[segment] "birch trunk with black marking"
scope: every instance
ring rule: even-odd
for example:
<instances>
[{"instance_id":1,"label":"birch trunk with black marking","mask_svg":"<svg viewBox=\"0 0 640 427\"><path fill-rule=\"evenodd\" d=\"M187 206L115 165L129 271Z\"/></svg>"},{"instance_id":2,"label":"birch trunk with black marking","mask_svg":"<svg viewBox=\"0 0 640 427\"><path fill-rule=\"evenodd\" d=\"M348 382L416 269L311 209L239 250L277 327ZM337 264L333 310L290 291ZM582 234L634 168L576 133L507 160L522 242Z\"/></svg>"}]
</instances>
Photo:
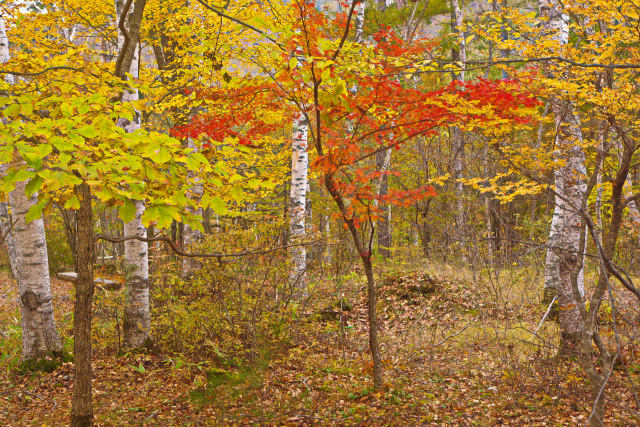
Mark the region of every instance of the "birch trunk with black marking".
<instances>
[{"instance_id":1,"label":"birch trunk with black marking","mask_svg":"<svg viewBox=\"0 0 640 427\"><path fill-rule=\"evenodd\" d=\"M133 239L125 242L124 247L125 256L126 294L124 316L124 348L139 348L148 344L150 330L148 243ZM139 37L144 5L145 1L137 1L131 6L126 20L130 41L126 45L124 33L118 31L118 53L124 57L121 74L123 78L127 72L134 78L138 78L139 72ZM124 225L124 235L147 237L147 231L141 219L145 209L143 200L133 200L136 211L135 218ZM128 134L141 128L141 114L136 111L132 120L122 118L118 119L118 126L122 127ZM122 96L123 102L133 102L139 100L139 94L137 90L125 90ZM122 0L116 0L116 6L117 18L121 14L123 9Z\"/></svg>"},{"instance_id":2,"label":"birch trunk with black marking","mask_svg":"<svg viewBox=\"0 0 640 427\"><path fill-rule=\"evenodd\" d=\"M357 4L355 8L355 21L354 25L355 29L355 37L354 39L356 43L360 43L363 41L364 31L365 14L366 6L366 0L364 0Z\"/></svg>"},{"instance_id":3,"label":"birch trunk with black marking","mask_svg":"<svg viewBox=\"0 0 640 427\"><path fill-rule=\"evenodd\" d=\"M292 133L292 153L290 199L290 233L289 238L291 243L300 243L306 235L305 216L308 175L308 124L305 115L299 112L294 119ZM293 246L290 251L292 265L290 275L290 283L296 297L303 296L306 292L307 283L306 270L306 248L302 246Z\"/></svg>"},{"instance_id":4,"label":"birch trunk with black marking","mask_svg":"<svg viewBox=\"0 0 640 427\"><path fill-rule=\"evenodd\" d=\"M549 237L545 271L545 301L557 292L559 308L559 320L561 331L561 350L567 352L575 352L580 334L584 331L584 322L580 314L578 305L582 301L577 301L573 288L571 274L582 261L583 254L579 252L580 233L584 226L579 212L586 189L586 172L584 151L581 147L582 137L580 122L571 102L559 97L553 97L550 101L556 124L555 158L563 162L554 172L555 189L556 193L554 211ZM548 34L562 45L568 44L568 17L562 11L562 6L558 0L540 0L539 4L542 16L546 18L545 29ZM583 273L579 272L576 285L584 295Z\"/></svg>"},{"instance_id":5,"label":"birch trunk with black marking","mask_svg":"<svg viewBox=\"0 0 640 427\"><path fill-rule=\"evenodd\" d=\"M27 195L25 191L27 181L15 183L15 189L9 193L9 204L0 205L0 212L3 235L7 235L7 245L11 268L18 282L19 302L21 313L22 337L22 360L38 359L60 351L62 346L55 324L50 286L47 246L43 219L40 217L27 223L26 215L30 208L37 203L37 194ZM0 63L5 63L10 59L9 44L4 21L0 14ZM13 76L8 76L9 82L13 84Z\"/></svg>"}]
</instances>

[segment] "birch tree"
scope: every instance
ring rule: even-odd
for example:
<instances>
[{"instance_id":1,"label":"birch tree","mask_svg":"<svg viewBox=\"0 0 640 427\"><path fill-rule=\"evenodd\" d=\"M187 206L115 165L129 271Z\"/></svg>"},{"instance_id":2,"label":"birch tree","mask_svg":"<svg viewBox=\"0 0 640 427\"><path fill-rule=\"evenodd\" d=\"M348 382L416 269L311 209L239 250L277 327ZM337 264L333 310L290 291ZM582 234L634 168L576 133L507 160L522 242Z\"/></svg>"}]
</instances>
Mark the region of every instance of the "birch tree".
<instances>
[{"instance_id":1,"label":"birch tree","mask_svg":"<svg viewBox=\"0 0 640 427\"><path fill-rule=\"evenodd\" d=\"M584 151L581 147L582 137L579 116L575 113L572 103L561 96L554 96L550 101L555 118L556 134L554 155L562 164L554 170L554 181L556 193L554 211L549 237L545 268L545 300L550 300L549 296L557 292L559 307L559 321L561 329L561 348L565 351L575 347L578 337L584 326L580 315L571 280L572 273L578 264L583 262L579 256L579 247L581 228L580 210L586 189L586 172ZM567 45L569 36L568 17L562 10L561 2L557 0L539 0L540 13L544 18L545 32L560 46ZM583 274L578 274L578 288L583 289Z\"/></svg>"},{"instance_id":2,"label":"birch tree","mask_svg":"<svg viewBox=\"0 0 640 427\"><path fill-rule=\"evenodd\" d=\"M50 282L47 247L43 219L39 217L31 221L26 221L26 214L38 201L38 193L26 194L27 180L16 183L14 190L9 193L9 209L4 202L0 208L3 235L8 235L7 244L11 267L18 283L19 301L21 312L22 336L22 356L24 360L36 359L48 356L61 350L62 346L55 324L50 286ZM6 31L4 19L0 15L0 63L5 63L10 59L9 42ZM8 83L13 84L13 76L9 74L6 76Z\"/></svg>"},{"instance_id":3,"label":"birch tree","mask_svg":"<svg viewBox=\"0 0 640 427\"><path fill-rule=\"evenodd\" d=\"M298 112L293 120L292 139L290 202L290 238L293 243L299 243L304 237L306 232L305 219L305 213L308 182L308 124L306 116L302 112ZM290 251L292 266L290 276L290 282L296 294L304 293L307 285L306 268L306 248L302 246L293 246Z\"/></svg>"},{"instance_id":4,"label":"birch tree","mask_svg":"<svg viewBox=\"0 0 640 427\"><path fill-rule=\"evenodd\" d=\"M143 346L148 342L150 329L148 242L132 239L124 242L126 265L126 295L124 315L124 348L138 348ZM119 55L115 73L124 79L127 72L135 79L139 77L139 41L140 25L146 0L136 0L133 5L128 1L129 11L121 0L116 0L116 16L119 17L118 48ZM135 210L135 219L124 224L124 236L134 236L147 237L147 231L142 222L145 206L143 200L131 200L131 204ZM141 115L137 112L131 120L124 118L118 119L118 125L131 134L141 128ZM135 89L125 90L122 96L123 102L133 102L139 100L139 92Z\"/></svg>"},{"instance_id":5,"label":"birch tree","mask_svg":"<svg viewBox=\"0 0 640 427\"><path fill-rule=\"evenodd\" d=\"M466 223L466 217L464 209L464 195L462 179L462 175L464 159L464 136L462 130L457 126L450 126L450 133L453 155L453 172L454 188L456 200L455 211L455 220L462 256L462 260L465 264L468 261L466 243L467 238ZM452 33L457 37L457 43L454 41L451 53L452 61L459 64L461 70L457 73L453 72L453 79L460 81L465 81L465 73L464 69L466 61L466 42L463 30L463 14L460 8L458 0L451 0L451 23Z\"/></svg>"}]
</instances>

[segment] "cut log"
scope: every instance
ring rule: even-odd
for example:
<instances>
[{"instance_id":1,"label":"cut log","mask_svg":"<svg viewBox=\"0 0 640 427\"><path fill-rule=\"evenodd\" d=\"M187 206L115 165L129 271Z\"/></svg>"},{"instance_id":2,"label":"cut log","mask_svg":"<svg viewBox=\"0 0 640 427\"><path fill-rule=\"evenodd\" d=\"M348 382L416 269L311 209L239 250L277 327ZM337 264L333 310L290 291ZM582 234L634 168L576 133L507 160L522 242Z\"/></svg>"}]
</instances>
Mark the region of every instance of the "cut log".
<instances>
[{"instance_id":1,"label":"cut log","mask_svg":"<svg viewBox=\"0 0 640 427\"><path fill-rule=\"evenodd\" d=\"M61 280L69 282L74 282L74 284L77 280L77 273L75 272L58 272L57 277Z\"/></svg>"},{"instance_id":2,"label":"cut log","mask_svg":"<svg viewBox=\"0 0 640 427\"><path fill-rule=\"evenodd\" d=\"M101 285L107 289L112 290L118 289L121 287L121 283L111 280L103 278L95 278L94 281L95 284ZM75 283L77 280L77 272L60 272L56 276L61 280Z\"/></svg>"}]
</instances>

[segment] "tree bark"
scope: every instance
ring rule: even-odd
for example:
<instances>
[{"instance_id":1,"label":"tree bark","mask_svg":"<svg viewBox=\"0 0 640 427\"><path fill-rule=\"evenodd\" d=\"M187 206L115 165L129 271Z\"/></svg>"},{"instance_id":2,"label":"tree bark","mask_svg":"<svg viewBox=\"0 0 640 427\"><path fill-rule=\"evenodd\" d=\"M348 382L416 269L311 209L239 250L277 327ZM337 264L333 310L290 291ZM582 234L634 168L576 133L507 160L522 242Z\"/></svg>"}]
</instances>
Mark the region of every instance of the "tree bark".
<instances>
[{"instance_id":1,"label":"tree bark","mask_svg":"<svg viewBox=\"0 0 640 427\"><path fill-rule=\"evenodd\" d=\"M25 193L26 182L19 182L9 196L9 203L11 207L15 223L13 227L15 238L15 252L17 264L19 296L22 318L22 331L23 359L27 360L40 358L61 350L62 346L55 325L50 284L48 257L44 226L42 217L27 223L25 217L30 207L37 203L37 195L27 197Z\"/></svg>"},{"instance_id":2,"label":"tree bark","mask_svg":"<svg viewBox=\"0 0 640 427\"><path fill-rule=\"evenodd\" d=\"M463 167L465 151L464 142L464 136L462 130L456 126L450 126L450 133L453 155L453 170L454 190L456 198L455 211L455 221L463 263L468 263L467 232L467 223L464 205L464 190L461 180L463 176ZM458 43L453 45L451 54L453 62L460 63L461 70L457 73L453 73L454 79L460 81L465 81L465 73L464 69L466 61L466 42L463 30L463 17L458 0L451 0L451 22L452 32L458 37Z\"/></svg>"},{"instance_id":3,"label":"tree bark","mask_svg":"<svg viewBox=\"0 0 640 427\"><path fill-rule=\"evenodd\" d=\"M124 332L124 348L140 348L148 345L150 330L149 281L148 243L133 239L125 242L126 276L126 295L123 326ZM147 237L147 230L142 224L141 217L144 211L144 203L136 200L136 218L124 225L124 235Z\"/></svg>"},{"instance_id":4,"label":"tree bark","mask_svg":"<svg viewBox=\"0 0 640 427\"><path fill-rule=\"evenodd\" d=\"M14 278L17 280L19 276L18 267L15 238L13 228L13 221L9 211L9 207L7 202L3 201L0 204L0 232L5 238L4 242L7 250L7 256L8 254L10 268ZM4 174L6 170L6 165L0 165L0 174Z\"/></svg>"},{"instance_id":5,"label":"tree bark","mask_svg":"<svg viewBox=\"0 0 640 427\"><path fill-rule=\"evenodd\" d=\"M333 180L330 174L325 174L324 178L325 186L337 205L344 221L348 228L352 237L355 247L359 255L364 268L367 281L367 298L369 333L369 345L372 357L374 388L379 389L382 385L382 369L380 351L378 339L378 324L376 308L377 298L373 268L371 261L371 247L365 247L353 219L348 216L347 208L342 197L336 188Z\"/></svg>"},{"instance_id":6,"label":"tree bark","mask_svg":"<svg viewBox=\"0 0 640 427\"><path fill-rule=\"evenodd\" d=\"M76 283L76 299L74 311L74 380L71 417L71 425L76 427L93 425L92 391L91 342L92 305L94 289L93 276L94 250L93 226L91 192L89 187L85 182L74 189L80 201L80 208L77 214L77 241L78 251L77 255L78 275Z\"/></svg>"},{"instance_id":7,"label":"tree bark","mask_svg":"<svg viewBox=\"0 0 640 427\"><path fill-rule=\"evenodd\" d=\"M555 116L556 132L556 159L563 160L565 164L555 169L554 176L556 197L553 217L548 242L548 247L545 268L545 301L550 301L555 289L558 295L559 311L559 320L561 331L561 349L572 352L576 350L576 334L585 328L577 305L583 303L575 298L571 283L571 273L578 263L583 264L578 255L580 234L583 226L579 212L587 186L585 181L586 171L584 153L579 143L583 140L578 116L574 112L571 102L555 96L550 101ZM562 13L562 6L558 0L539 0L541 15L546 16L545 29L554 39L562 44L568 43L568 17ZM584 295L583 274L579 273L577 286Z\"/></svg>"},{"instance_id":8,"label":"tree bark","mask_svg":"<svg viewBox=\"0 0 640 427\"><path fill-rule=\"evenodd\" d=\"M363 41L364 31L365 14L366 6L366 0L364 0L356 5L355 12L355 37L354 39L356 43L360 43Z\"/></svg>"},{"instance_id":9,"label":"tree bark","mask_svg":"<svg viewBox=\"0 0 640 427\"><path fill-rule=\"evenodd\" d=\"M384 260L387 260L391 258L391 252L392 240L390 223L391 219L391 206L387 204L385 205L380 205L379 208L381 212L381 215L377 222L378 251ZM384 196L388 194L388 177L387 173L390 167L391 149L387 149L377 154L377 169L385 174L380 177L380 181L378 191L378 196Z\"/></svg>"},{"instance_id":10,"label":"tree bark","mask_svg":"<svg viewBox=\"0 0 640 427\"><path fill-rule=\"evenodd\" d=\"M62 346L55 324L50 286L47 246L43 219L39 218L30 222L26 222L26 215L30 208L37 203L37 193L28 197L25 192L27 181L16 183L15 188L9 195L9 209L5 203L0 208L2 232L7 235L7 247L12 271L17 278L21 313L22 335L22 360L30 360L45 357L61 350ZM9 42L6 32L4 20L0 15L0 63L5 63L10 59ZM7 82L13 83L13 76L7 76Z\"/></svg>"},{"instance_id":11,"label":"tree bark","mask_svg":"<svg viewBox=\"0 0 640 427\"><path fill-rule=\"evenodd\" d=\"M148 344L150 331L148 243L137 240L127 240L124 245L126 264L126 292L123 327L124 331L124 348L139 348ZM138 57L139 35L145 1L136 0L130 9L126 21L130 39L127 45L123 31L118 32L118 46L119 58L123 57L121 77L128 72L134 79L139 77ZM134 220L124 224L124 236L136 235L147 238L147 232L141 220L145 208L143 200L133 200L136 210L136 215ZM130 133L134 132L141 128L141 114L136 111L132 121L122 118L118 119L118 125ZM125 90L122 96L123 102L133 102L139 100L139 94L137 90ZM119 19L123 7L121 0L116 0L117 19Z\"/></svg>"},{"instance_id":12,"label":"tree bark","mask_svg":"<svg viewBox=\"0 0 640 427\"><path fill-rule=\"evenodd\" d=\"M202 240L202 233L185 222L184 227L184 233L183 237L184 243L184 247L187 248L198 241ZM188 277L201 268L201 262L194 258L190 257L184 257L182 261L183 277ZM191 197L196 200L200 200L203 193L203 185L197 181L191 189ZM187 138L187 148L194 150L198 149L192 138ZM199 207L195 213L202 216L204 211ZM193 176L190 172L191 177Z\"/></svg>"},{"instance_id":13,"label":"tree bark","mask_svg":"<svg viewBox=\"0 0 640 427\"><path fill-rule=\"evenodd\" d=\"M308 139L308 124L306 118L302 113L298 113L293 122L292 143L292 154L290 200L290 241L297 244L304 238L306 233L305 218L306 198L308 179L308 153L307 149ZM306 271L306 248L302 246L294 246L290 250L292 265L290 276L290 283L296 298L306 295L307 282Z\"/></svg>"}]
</instances>

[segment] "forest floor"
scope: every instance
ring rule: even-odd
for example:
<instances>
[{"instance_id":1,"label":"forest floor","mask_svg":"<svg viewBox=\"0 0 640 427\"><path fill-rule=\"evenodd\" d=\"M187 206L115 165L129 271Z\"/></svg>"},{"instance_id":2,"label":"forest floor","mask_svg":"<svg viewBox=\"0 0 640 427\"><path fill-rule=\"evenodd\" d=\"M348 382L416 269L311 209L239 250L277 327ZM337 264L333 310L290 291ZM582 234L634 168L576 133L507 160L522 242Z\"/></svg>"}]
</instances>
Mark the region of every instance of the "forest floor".
<instances>
[{"instance_id":1,"label":"forest floor","mask_svg":"<svg viewBox=\"0 0 640 427\"><path fill-rule=\"evenodd\" d=\"M371 364L368 352L364 285L360 276L353 274L341 281L340 298L333 306L312 303L298 317L291 325L291 339L275 344L261 353L259 360L244 368L221 367L219 363L157 352L120 355L99 339L94 344L94 408L97 425L422 425L584 425L590 413L589 386L577 363L553 359L556 325L547 321L535 337L533 333L546 309L539 304L539 285L527 281L527 272L515 270L489 280L474 280L455 267L439 266L415 271L385 269L379 280L379 307L385 387L375 392L371 387ZM72 391L72 363L65 363L51 373L20 373L19 368L19 325L15 284L5 273L0 278L0 370L0 425L67 425ZM614 372L608 386L607 424L639 425L640 419L629 381L640 382L640 359L623 358L630 376L622 368ZM67 349L71 347L72 284L53 280L52 288L57 321ZM316 301L335 299L335 285L326 283L314 291ZM105 328L98 315L94 328Z\"/></svg>"}]
</instances>

